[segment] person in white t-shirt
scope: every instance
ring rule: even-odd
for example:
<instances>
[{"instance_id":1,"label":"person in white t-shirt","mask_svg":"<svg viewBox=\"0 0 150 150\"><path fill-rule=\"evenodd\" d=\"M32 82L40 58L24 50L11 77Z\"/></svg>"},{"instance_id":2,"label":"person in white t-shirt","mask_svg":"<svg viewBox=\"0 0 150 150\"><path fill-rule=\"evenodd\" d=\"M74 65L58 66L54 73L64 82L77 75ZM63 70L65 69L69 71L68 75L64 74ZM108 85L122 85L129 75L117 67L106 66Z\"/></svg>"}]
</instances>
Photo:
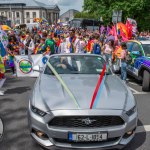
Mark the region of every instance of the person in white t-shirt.
<instances>
[{"instance_id":1,"label":"person in white t-shirt","mask_svg":"<svg viewBox=\"0 0 150 150\"><path fill-rule=\"evenodd\" d=\"M81 51L80 42L79 38L75 36L75 30L70 30L70 35L66 40L67 48L66 53L79 53Z\"/></svg>"},{"instance_id":2,"label":"person in white t-shirt","mask_svg":"<svg viewBox=\"0 0 150 150\"><path fill-rule=\"evenodd\" d=\"M58 53L66 53L67 47L66 38L63 36L61 36L61 39L62 41L58 49Z\"/></svg>"}]
</instances>

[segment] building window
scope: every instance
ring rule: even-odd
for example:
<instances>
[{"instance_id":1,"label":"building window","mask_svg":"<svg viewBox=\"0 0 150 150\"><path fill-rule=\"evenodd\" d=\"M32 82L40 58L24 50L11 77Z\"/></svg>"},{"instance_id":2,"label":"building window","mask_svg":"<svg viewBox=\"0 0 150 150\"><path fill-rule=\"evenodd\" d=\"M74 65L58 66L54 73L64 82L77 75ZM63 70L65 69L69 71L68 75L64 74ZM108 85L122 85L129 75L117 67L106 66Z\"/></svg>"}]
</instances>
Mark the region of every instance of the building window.
<instances>
[{"instance_id":1,"label":"building window","mask_svg":"<svg viewBox=\"0 0 150 150\"><path fill-rule=\"evenodd\" d=\"M12 16L12 13L10 11L8 14L9 18L13 17Z\"/></svg>"},{"instance_id":2,"label":"building window","mask_svg":"<svg viewBox=\"0 0 150 150\"><path fill-rule=\"evenodd\" d=\"M1 15L4 16L4 12L1 12Z\"/></svg>"},{"instance_id":3,"label":"building window","mask_svg":"<svg viewBox=\"0 0 150 150\"><path fill-rule=\"evenodd\" d=\"M26 18L30 18L30 13L28 12L26 12Z\"/></svg>"},{"instance_id":4,"label":"building window","mask_svg":"<svg viewBox=\"0 0 150 150\"><path fill-rule=\"evenodd\" d=\"M27 23L30 23L30 20L27 20Z\"/></svg>"},{"instance_id":5,"label":"building window","mask_svg":"<svg viewBox=\"0 0 150 150\"><path fill-rule=\"evenodd\" d=\"M43 12L43 17L46 18L45 12Z\"/></svg>"},{"instance_id":6,"label":"building window","mask_svg":"<svg viewBox=\"0 0 150 150\"><path fill-rule=\"evenodd\" d=\"M33 18L36 18L36 12L31 13L33 14Z\"/></svg>"},{"instance_id":7,"label":"building window","mask_svg":"<svg viewBox=\"0 0 150 150\"><path fill-rule=\"evenodd\" d=\"M16 17L19 18L20 18L20 13L18 12L16 12Z\"/></svg>"},{"instance_id":8,"label":"building window","mask_svg":"<svg viewBox=\"0 0 150 150\"><path fill-rule=\"evenodd\" d=\"M16 23L19 24L20 24L20 20L16 20Z\"/></svg>"}]
</instances>

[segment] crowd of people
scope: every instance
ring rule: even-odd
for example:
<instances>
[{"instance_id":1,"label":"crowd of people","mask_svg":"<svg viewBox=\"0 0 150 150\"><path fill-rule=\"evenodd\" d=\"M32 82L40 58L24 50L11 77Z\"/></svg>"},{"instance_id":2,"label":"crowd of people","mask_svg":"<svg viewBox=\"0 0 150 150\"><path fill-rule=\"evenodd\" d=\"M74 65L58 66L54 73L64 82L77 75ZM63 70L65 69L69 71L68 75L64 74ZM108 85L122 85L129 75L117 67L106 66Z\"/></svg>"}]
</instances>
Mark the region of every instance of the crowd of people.
<instances>
[{"instance_id":1,"label":"crowd of people","mask_svg":"<svg viewBox=\"0 0 150 150\"><path fill-rule=\"evenodd\" d=\"M16 30L12 30L7 33L8 35L8 44L6 48L7 53L7 57L9 60L9 66L12 70L13 76L16 76L15 69L14 60L14 56L17 55L32 55L36 54L51 55L61 53L86 53L103 55L105 58L107 63L112 64L112 63L115 59L114 52L117 46L120 45L125 51L122 51L120 58L122 61L122 74L121 76L123 80L126 80L126 73L125 69L126 65L125 60L126 56L126 45L123 41L121 36L119 35L118 34L117 41L114 36L108 33L107 34L105 29L101 34L100 30L91 31L86 29L77 28L73 28L66 26L65 27L60 25L61 24L57 24L55 25L40 25L39 27L33 26L32 30L26 29L28 30L21 30L16 32ZM150 36L150 32L141 32L139 37L145 37L149 38ZM4 74L3 74L0 69L1 74L1 78L4 78ZM132 37L135 39L135 36Z\"/></svg>"}]
</instances>

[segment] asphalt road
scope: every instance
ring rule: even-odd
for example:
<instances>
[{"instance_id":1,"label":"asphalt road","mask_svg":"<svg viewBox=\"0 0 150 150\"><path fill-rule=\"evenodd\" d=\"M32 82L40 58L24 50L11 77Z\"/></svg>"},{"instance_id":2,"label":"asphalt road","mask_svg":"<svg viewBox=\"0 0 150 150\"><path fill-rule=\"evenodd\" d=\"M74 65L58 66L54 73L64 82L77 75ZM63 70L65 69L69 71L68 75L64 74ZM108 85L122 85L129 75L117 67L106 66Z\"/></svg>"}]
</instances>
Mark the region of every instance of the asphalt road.
<instances>
[{"instance_id":1,"label":"asphalt road","mask_svg":"<svg viewBox=\"0 0 150 150\"><path fill-rule=\"evenodd\" d=\"M28 101L29 95L31 91L35 81L35 78L16 78L8 76L6 81L3 87L4 92L5 90L5 95L0 97L0 118L2 118L4 125L4 133L2 142L0 144L0 150L42 150L42 148L30 137L28 129L27 113ZM134 79L129 79L129 83L128 84L135 96L138 105L139 113L139 123L138 121L139 130L132 142L123 150L150 150L150 119L149 115L150 107L150 93L143 93L141 89L141 85L137 84L137 83ZM145 129L142 128L145 127Z\"/></svg>"}]
</instances>

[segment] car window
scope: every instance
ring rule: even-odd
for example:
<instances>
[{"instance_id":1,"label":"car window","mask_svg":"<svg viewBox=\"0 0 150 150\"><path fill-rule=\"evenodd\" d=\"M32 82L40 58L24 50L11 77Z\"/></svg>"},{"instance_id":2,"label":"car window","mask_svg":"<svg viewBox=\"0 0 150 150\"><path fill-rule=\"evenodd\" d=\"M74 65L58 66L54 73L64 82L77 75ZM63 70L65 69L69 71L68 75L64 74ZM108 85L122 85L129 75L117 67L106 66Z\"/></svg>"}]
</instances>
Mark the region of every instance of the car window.
<instances>
[{"instance_id":1,"label":"car window","mask_svg":"<svg viewBox=\"0 0 150 150\"><path fill-rule=\"evenodd\" d=\"M134 43L133 48L132 46L132 51L141 51L141 49L138 43Z\"/></svg>"},{"instance_id":2,"label":"car window","mask_svg":"<svg viewBox=\"0 0 150 150\"><path fill-rule=\"evenodd\" d=\"M150 44L142 44L143 50L144 48L145 56L150 57Z\"/></svg>"},{"instance_id":3,"label":"car window","mask_svg":"<svg viewBox=\"0 0 150 150\"><path fill-rule=\"evenodd\" d=\"M130 53L132 49L134 43L132 42L127 42L126 46L127 44L127 49Z\"/></svg>"},{"instance_id":4,"label":"car window","mask_svg":"<svg viewBox=\"0 0 150 150\"><path fill-rule=\"evenodd\" d=\"M59 56L55 56L51 57L49 61L51 65L52 65L59 75L60 74L99 74L101 73L106 62L105 61L101 56L96 56L90 55L92 56L86 55L69 55L71 56L65 55L57 55ZM52 73L48 66L47 65L44 73L50 75L52 75ZM107 67L107 74L111 74L109 67Z\"/></svg>"}]
</instances>

